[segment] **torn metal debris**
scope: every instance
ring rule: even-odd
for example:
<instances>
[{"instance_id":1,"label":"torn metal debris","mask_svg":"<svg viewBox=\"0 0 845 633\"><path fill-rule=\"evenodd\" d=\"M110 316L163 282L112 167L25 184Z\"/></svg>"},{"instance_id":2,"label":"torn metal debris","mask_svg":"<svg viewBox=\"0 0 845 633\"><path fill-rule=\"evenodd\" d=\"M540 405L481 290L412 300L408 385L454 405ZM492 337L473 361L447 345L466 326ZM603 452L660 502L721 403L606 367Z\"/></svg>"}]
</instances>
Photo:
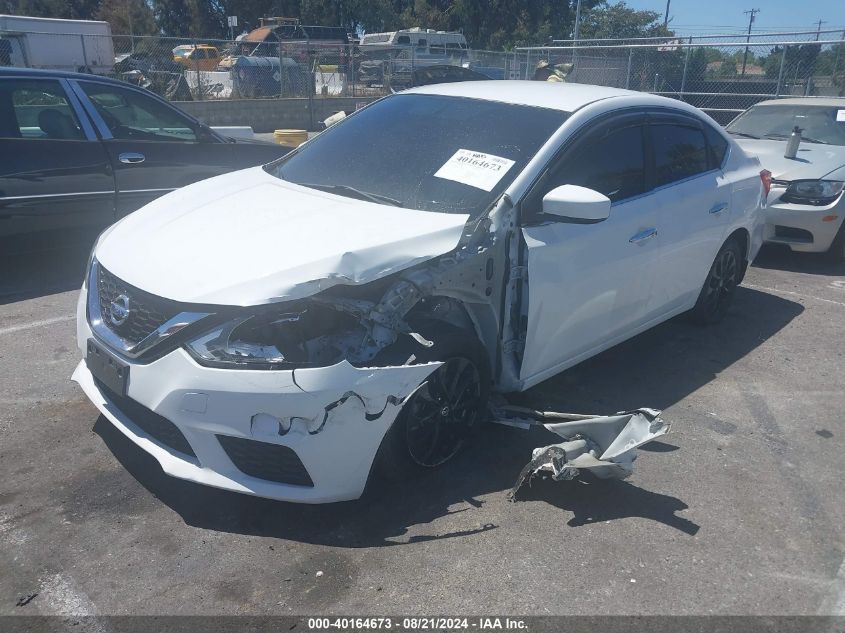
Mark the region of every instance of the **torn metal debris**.
<instances>
[{"instance_id":1,"label":"torn metal debris","mask_svg":"<svg viewBox=\"0 0 845 633\"><path fill-rule=\"evenodd\" d=\"M588 470L597 477L607 479L624 479L632 474L637 448L667 433L671 425L659 417L661 411L645 408L620 413L613 416L586 416L534 411L517 407L502 407L497 412L518 413L523 415L522 423L542 425L567 441L534 449L531 461L522 469L514 486L508 496L513 501L519 489L526 483L530 484L535 476L550 476L554 481L570 480L578 476L582 469ZM562 422L544 423L555 419L567 419ZM505 424L513 424L512 420L504 420Z\"/></svg>"}]
</instances>

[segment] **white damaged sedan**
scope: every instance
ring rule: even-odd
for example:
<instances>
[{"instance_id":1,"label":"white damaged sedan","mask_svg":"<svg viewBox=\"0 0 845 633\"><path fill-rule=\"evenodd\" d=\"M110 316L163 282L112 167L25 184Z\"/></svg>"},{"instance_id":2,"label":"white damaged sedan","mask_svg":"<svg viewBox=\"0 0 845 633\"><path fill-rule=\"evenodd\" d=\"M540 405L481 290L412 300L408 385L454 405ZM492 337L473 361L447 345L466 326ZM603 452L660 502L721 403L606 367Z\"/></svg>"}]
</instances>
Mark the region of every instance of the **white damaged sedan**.
<instances>
[{"instance_id":1,"label":"white damaged sedan","mask_svg":"<svg viewBox=\"0 0 845 633\"><path fill-rule=\"evenodd\" d=\"M484 421L489 393L521 391L673 316L688 311L697 322L719 321L762 241L761 202L767 193L767 174L703 113L675 100L609 88L537 82L483 81L424 87L387 97L355 113L275 163L210 179L166 195L108 228L95 243L78 306L78 342L83 358L72 376L104 416L173 476L224 489L277 499L314 503L358 498L375 468L390 472L438 466L458 453Z\"/></svg>"}]
</instances>

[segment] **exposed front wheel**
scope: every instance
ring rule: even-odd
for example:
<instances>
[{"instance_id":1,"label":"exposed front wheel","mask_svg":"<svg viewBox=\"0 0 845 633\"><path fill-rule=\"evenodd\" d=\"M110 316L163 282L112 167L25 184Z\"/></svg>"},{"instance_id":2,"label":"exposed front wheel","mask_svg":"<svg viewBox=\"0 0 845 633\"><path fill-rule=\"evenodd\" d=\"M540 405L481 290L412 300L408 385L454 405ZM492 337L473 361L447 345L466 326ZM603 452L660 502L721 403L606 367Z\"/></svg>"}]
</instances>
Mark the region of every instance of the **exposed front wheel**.
<instances>
[{"instance_id":1,"label":"exposed front wheel","mask_svg":"<svg viewBox=\"0 0 845 633\"><path fill-rule=\"evenodd\" d=\"M408 455L417 465L428 468L439 466L453 457L460 451L477 428L481 419L482 387L478 369L471 360L461 357L453 357L446 361L410 399L403 410L405 439Z\"/></svg>"},{"instance_id":2,"label":"exposed front wheel","mask_svg":"<svg viewBox=\"0 0 845 633\"><path fill-rule=\"evenodd\" d=\"M711 267L695 305L689 314L691 321L702 325L717 323L723 319L732 303L736 288L742 277L742 268L744 264L742 250L736 240L732 239L724 244L718 253Z\"/></svg>"},{"instance_id":3,"label":"exposed front wheel","mask_svg":"<svg viewBox=\"0 0 845 633\"><path fill-rule=\"evenodd\" d=\"M486 354L473 333L462 331L442 323L429 335L435 344L430 348L422 348L414 342L416 362L443 361L442 365L408 398L393 425L384 438L377 457L376 471L390 479L400 478L416 471L438 467L452 459L470 442L485 420L490 381L490 372ZM408 357L407 350L402 350L398 356Z\"/></svg>"}]
</instances>

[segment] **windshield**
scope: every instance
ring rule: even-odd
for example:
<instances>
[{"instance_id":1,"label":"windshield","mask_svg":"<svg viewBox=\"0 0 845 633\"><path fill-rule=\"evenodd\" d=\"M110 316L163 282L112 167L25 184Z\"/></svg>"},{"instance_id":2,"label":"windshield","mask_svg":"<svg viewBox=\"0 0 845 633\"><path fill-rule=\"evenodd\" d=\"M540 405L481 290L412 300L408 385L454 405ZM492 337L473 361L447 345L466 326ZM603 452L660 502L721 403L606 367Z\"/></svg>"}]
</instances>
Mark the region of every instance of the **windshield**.
<instances>
[{"instance_id":1,"label":"windshield","mask_svg":"<svg viewBox=\"0 0 845 633\"><path fill-rule=\"evenodd\" d=\"M385 98L326 130L300 149L265 167L268 172L283 180L345 196L371 200L417 210L480 215L504 190L567 117L568 113L555 110L455 97L432 95L404 94Z\"/></svg>"},{"instance_id":2,"label":"windshield","mask_svg":"<svg viewBox=\"0 0 845 633\"><path fill-rule=\"evenodd\" d=\"M809 142L839 145L845 145L845 105L841 108L830 106L802 105L766 105L753 107L733 121L726 129L729 133L756 138L780 139L789 137L795 125L802 129L802 139Z\"/></svg>"}]
</instances>

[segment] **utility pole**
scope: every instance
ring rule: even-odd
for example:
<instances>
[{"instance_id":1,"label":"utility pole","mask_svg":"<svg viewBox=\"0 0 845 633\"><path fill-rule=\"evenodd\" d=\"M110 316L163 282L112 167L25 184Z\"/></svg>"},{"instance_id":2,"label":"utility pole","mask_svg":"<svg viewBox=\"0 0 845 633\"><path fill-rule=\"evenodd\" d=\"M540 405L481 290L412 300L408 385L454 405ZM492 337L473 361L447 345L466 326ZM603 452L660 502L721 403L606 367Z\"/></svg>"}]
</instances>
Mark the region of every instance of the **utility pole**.
<instances>
[{"instance_id":1,"label":"utility pole","mask_svg":"<svg viewBox=\"0 0 845 633\"><path fill-rule=\"evenodd\" d=\"M670 7L671 0L667 0L665 16L664 17L664 28L668 28L669 11Z\"/></svg>"},{"instance_id":2,"label":"utility pole","mask_svg":"<svg viewBox=\"0 0 845 633\"><path fill-rule=\"evenodd\" d=\"M573 47L572 56L573 70L575 69L578 51L577 49L580 30L580 22L581 6L582 0L577 0L574 30L573 35Z\"/></svg>"},{"instance_id":3,"label":"utility pole","mask_svg":"<svg viewBox=\"0 0 845 633\"><path fill-rule=\"evenodd\" d=\"M133 28L132 19L132 8L130 2L132 0L127 0L126 4L128 24L130 37L130 45L131 53L135 53L134 44Z\"/></svg>"},{"instance_id":4,"label":"utility pole","mask_svg":"<svg viewBox=\"0 0 845 633\"><path fill-rule=\"evenodd\" d=\"M828 22L822 20L818 20L817 23L817 29L816 40L817 42L820 38L820 33L822 24L824 24Z\"/></svg>"},{"instance_id":5,"label":"utility pole","mask_svg":"<svg viewBox=\"0 0 845 633\"><path fill-rule=\"evenodd\" d=\"M741 75L745 75L747 60L749 49L750 36L753 24L755 19L755 15L761 11L760 9L752 9L744 11L744 13L749 15L749 22L745 49L744 53L742 66Z\"/></svg>"},{"instance_id":6,"label":"utility pole","mask_svg":"<svg viewBox=\"0 0 845 633\"><path fill-rule=\"evenodd\" d=\"M573 39L576 45L579 38L580 26L580 17L582 0L577 0L576 7L576 11L574 28Z\"/></svg>"}]
</instances>

